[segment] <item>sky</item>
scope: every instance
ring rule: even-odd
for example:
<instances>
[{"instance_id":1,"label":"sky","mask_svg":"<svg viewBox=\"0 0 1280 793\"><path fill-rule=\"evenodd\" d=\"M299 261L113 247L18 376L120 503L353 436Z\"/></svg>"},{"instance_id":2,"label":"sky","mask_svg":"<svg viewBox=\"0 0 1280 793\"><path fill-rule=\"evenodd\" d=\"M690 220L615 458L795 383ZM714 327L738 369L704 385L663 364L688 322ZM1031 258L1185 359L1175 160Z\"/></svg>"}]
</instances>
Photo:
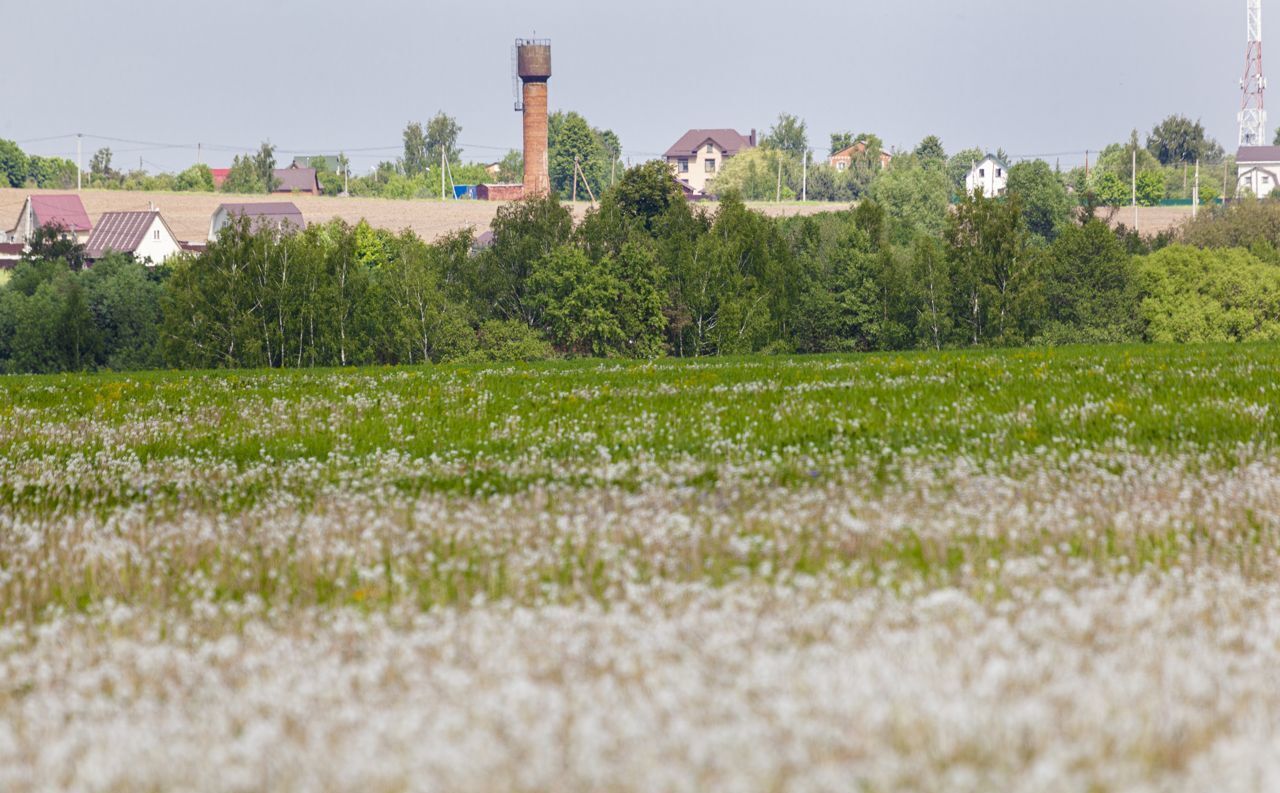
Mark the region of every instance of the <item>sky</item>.
<instances>
[{"instance_id":1,"label":"sky","mask_svg":"<svg viewBox=\"0 0 1280 793\"><path fill-rule=\"evenodd\" d=\"M215 167L269 139L283 163L296 155L347 152L356 171L399 155L404 124L445 111L459 120L465 160L492 161L520 145L520 119L512 105L510 48L517 36L552 39L551 110L577 110L594 126L615 130L631 163L658 157L689 128L731 127L765 132L784 111L806 120L811 148L825 155L832 131L875 132L891 147L910 149L925 135L936 134L950 152L972 147L1073 165L1136 128L1144 133L1172 112L1196 118L1230 151L1235 148L1245 37L1245 0L802 0L722 3L547 0L426 0L422 2L303 0L42 0L24 5L21 28L3 38L0 137L16 140L30 153L76 157L76 132L84 133L84 163L98 147L110 146L115 167L178 171L196 161L198 141L203 161Z\"/></svg>"}]
</instances>

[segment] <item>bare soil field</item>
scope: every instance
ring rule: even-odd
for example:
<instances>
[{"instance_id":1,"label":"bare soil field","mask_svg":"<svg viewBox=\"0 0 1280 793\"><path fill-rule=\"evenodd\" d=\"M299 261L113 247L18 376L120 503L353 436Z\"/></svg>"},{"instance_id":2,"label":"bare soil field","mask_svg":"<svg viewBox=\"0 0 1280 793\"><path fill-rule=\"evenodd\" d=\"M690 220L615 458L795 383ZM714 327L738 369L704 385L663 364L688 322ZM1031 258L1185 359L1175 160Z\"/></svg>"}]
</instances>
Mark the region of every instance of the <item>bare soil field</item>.
<instances>
[{"instance_id":1,"label":"bare soil field","mask_svg":"<svg viewBox=\"0 0 1280 793\"><path fill-rule=\"evenodd\" d=\"M147 209L156 206L179 239L196 242L206 241L211 215L219 204L232 202L291 201L300 208L307 222L323 222L337 217L353 224L364 218L373 226L398 231L408 228L429 241L465 228L487 229L502 202L410 200L294 196L241 196L218 193L189 193L94 190L82 190L81 196L92 222L96 224L104 212ZM69 191L0 189L0 229L13 228L27 195L43 193L64 194ZM845 204L760 203L752 206L772 216L808 215L848 208ZM579 201L574 207L575 215L581 218L591 204Z\"/></svg>"}]
</instances>

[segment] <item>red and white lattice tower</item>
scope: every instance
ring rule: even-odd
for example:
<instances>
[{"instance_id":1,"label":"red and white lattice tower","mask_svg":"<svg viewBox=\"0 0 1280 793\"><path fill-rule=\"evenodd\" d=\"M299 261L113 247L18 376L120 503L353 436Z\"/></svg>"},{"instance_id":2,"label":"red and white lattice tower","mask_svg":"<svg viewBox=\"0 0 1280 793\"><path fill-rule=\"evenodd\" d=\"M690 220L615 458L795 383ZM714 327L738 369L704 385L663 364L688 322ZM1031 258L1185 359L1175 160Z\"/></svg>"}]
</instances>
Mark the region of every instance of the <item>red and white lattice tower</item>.
<instances>
[{"instance_id":1,"label":"red and white lattice tower","mask_svg":"<svg viewBox=\"0 0 1280 793\"><path fill-rule=\"evenodd\" d=\"M1247 0L1247 16L1248 38L1245 70L1241 85L1243 94L1241 111L1239 115L1240 130L1239 146L1261 146L1267 144L1266 132L1267 128L1264 97L1266 84L1263 68L1262 49L1262 0Z\"/></svg>"}]
</instances>

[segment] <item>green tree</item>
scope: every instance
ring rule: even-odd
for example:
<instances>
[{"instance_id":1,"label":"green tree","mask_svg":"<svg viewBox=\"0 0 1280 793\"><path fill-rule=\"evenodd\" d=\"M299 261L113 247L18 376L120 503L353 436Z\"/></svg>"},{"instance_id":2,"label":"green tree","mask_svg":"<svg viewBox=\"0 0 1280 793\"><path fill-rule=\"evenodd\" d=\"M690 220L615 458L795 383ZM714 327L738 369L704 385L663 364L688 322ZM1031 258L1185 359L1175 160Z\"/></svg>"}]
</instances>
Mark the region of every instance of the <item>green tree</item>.
<instances>
[{"instance_id":1,"label":"green tree","mask_svg":"<svg viewBox=\"0 0 1280 793\"><path fill-rule=\"evenodd\" d=\"M1042 275L1046 322L1041 340L1051 343L1103 343L1135 340L1142 330L1135 309L1138 301L1131 259L1109 227L1099 219L1089 219L1082 226L1066 225L1043 257Z\"/></svg>"},{"instance_id":2,"label":"green tree","mask_svg":"<svg viewBox=\"0 0 1280 793\"><path fill-rule=\"evenodd\" d=\"M26 180L29 168L28 158L14 141L0 139L0 186L15 187L22 187Z\"/></svg>"},{"instance_id":3,"label":"green tree","mask_svg":"<svg viewBox=\"0 0 1280 793\"><path fill-rule=\"evenodd\" d=\"M574 229L572 213L553 195L529 198L500 207L491 226L494 235L493 244L478 255L458 263L447 275L449 281L460 285L462 291L473 303L476 315L483 319L493 318L518 320L530 325L535 324L537 309L528 303L527 283L533 264L570 242Z\"/></svg>"},{"instance_id":4,"label":"green tree","mask_svg":"<svg viewBox=\"0 0 1280 793\"><path fill-rule=\"evenodd\" d=\"M853 133L849 131L831 133L830 140L829 155L832 156L854 145L855 141Z\"/></svg>"},{"instance_id":5,"label":"green tree","mask_svg":"<svg viewBox=\"0 0 1280 793\"><path fill-rule=\"evenodd\" d=\"M120 175L112 166L112 153L110 148L104 147L96 151L90 160L90 172L93 182L99 184L117 179Z\"/></svg>"},{"instance_id":6,"label":"green tree","mask_svg":"<svg viewBox=\"0 0 1280 793\"><path fill-rule=\"evenodd\" d=\"M426 133L426 153L427 161L432 164L441 162L443 152L444 159L453 166L461 161L461 153L457 145L458 138L462 129L456 120L441 111L436 114L428 123Z\"/></svg>"},{"instance_id":7,"label":"green tree","mask_svg":"<svg viewBox=\"0 0 1280 793\"><path fill-rule=\"evenodd\" d=\"M609 269L594 266L579 248L564 245L538 260L533 266L529 280L529 304L536 314L535 326L544 328L548 336L559 349L573 354L603 356L618 351L626 337L614 309L623 286Z\"/></svg>"},{"instance_id":8,"label":"green tree","mask_svg":"<svg viewBox=\"0 0 1280 793\"><path fill-rule=\"evenodd\" d=\"M869 196L885 209L890 222L890 235L898 243L907 244L920 232L939 236L946 226L949 203L949 187L946 174L942 169L925 167L913 156L901 156L896 158L890 167L870 185Z\"/></svg>"},{"instance_id":9,"label":"green tree","mask_svg":"<svg viewBox=\"0 0 1280 793\"><path fill-rule=\"evenodd\" d=\"M245 194L266 193L266 184L261 181L260 174L251 157L236 155L221 188L224 193Z\"/></svg>"},{"instance_id":10,"label":"green tree","mask_svg":"<svg viewBox=\"0 0 1280 793\"><path fill-rule=\"evenodd\" d=\"M263 142L258 151L253 157L253 167L258 180L264 187L264 192L273 192L278 186L278 181L273 174L276 167L275 152L275 147L268 142Z\"/></svg>"},{"instance_id":11,"label":"green tree","mask_svg":"<svg viewBox=\"0 0 1280 793\"><path fill-rule=\"evenodd\" d=\"M76 185L78 170L76 164L68 159L53 157L42 157L33 155L28 158L28 180L35 183L38 188L70 189Z\"/></svg>"},{"instance_id":12,"label":"green tree","mask_svg":"<svg viewBox=\"0 0 1280 793\"><path fill-rule=\"evenodd\" d=\"M1180 115L1172 115L1155 126L1146 141L1146 149L1163 165L1194 162L1198 159L1208 160L1216 147L1220 150L1220 146L1208 139L1201 123Z\"/></svg>"},{"instance_id":13,"label":"green tree","mask_svg":"<svg viewBox=\"0 0 1280 793\"><path fill-rule=\"evenodd\" d=\"M182 191L213 192L215 188L211 170L206 164L196 164L188 168L178 175L175 186L177 190Z\"/></svg>"},{"instance_id":14,"label":"green tree","mask_svg":"<svg viewBox=\"0 0 1280 793\"><path fill-rule=\"evenodd\" d=\"M933 162L946 163L946 155L945 150L941 141L937 136L931 135L926 137L919 143L914 151L915 156L923 162Z\"/></svg>"},{"instance_id":15,"label":"green tree","mask_svg":"<svg viewBox=\"0 0 1280 793\"><path fill-rule=\"evenodd\" d=\"M1018 196L1028 230L1041 239L1052 241L1063 227L1071 222L1072 202L1062 182L1045 161L1036 160L1018 163L1009 168L1007 190L1009 194Z\"/></svg>"},{"instance_id":16,"label":"green tree","mask_svg":"<svg viewBox=\"0 0 1280 793\"><path fill-rule=\"evenodd\" d=\"M799 157L808 147L806 124L803 120L793 114L781 113L777 121L764 138L761 144L765 147L784 152L792 156Z\"/></svg>"},{"instance_id":17,"label":"green tree","mask_svg":"<svg viewBox=\"0 0 1280 793\"><path fill-rule=\"evenodd\" d=\"M976 346L989 343L1008 344L1020 342L1028 330L1032 319L1030 308L1036 297L1037 286L1027 252L1026 233L1020 202L1016 194L1004 199L988 199L976 191L958 204L948 220L946 242L953 275L954 316L958 327L963 328L967 342Z\"/></svg>"},{"instance_id":18,"label":"green tree","mask_svg":"<svg viewBox=\"0 0 1280 793\"><path fill-rule=\"evenodd\" d=\"M1135 264L1141 296L1140 315L1146 326L1146 336L1150 341L1188 343L1261 340L1280 341L1280 266L1267 262L1242 249L1203 250L1175 244L1140 259Z\"/></svg>"},{"instance_id":19,"label":"green tree","mask_svg":"<svg viewBox=\"0 0 1280 793\"><path fill-rule=\"evenodd\" d=\"M605 134L590 127L585 118L575 112L558 112L550 116L548 134L548 164L552 190L564 198L571 198L575 176L575 158L581 171L578 180L578 198L588 195L588 188L598 198L608 184L611 156L606 149Z\"/></svg>"},{"instance_id":20,"label":"green tree","mask_svg":"<svg viewBox=\"0 0 1280 793\"><path fill-rule=\"evenodd\" d=\"M410 122L406 127L403 133L403 156L402 161L405 174L411 177L427 173L432 161L429 154L426 134L420 122Z\"/></svg>"},{"instance_id":21,"label":"green tree","mask_svg":"<svg viewBox=\"0 0 1280 793\"><path fill-rule=\"evenodd\" d=\"M499 163L499 168L497 178L498 182L505 183L519 183L523 182L524 158L521 151L513 149L507 152Z\"/></svg>"},{"instance_id":22,"label":"green tree","mask_svg":"<svg viewBox=\"0 0 1280 793\"><path fill-rule=\"evenodd\" d=\"M27 241L27 249L23 255L23 260L31 262L56 262L62 266L73 271L80 271L86 263L86 254L84 245L78 242L77 237L58 224L39 226Z\"/></svg>"},{"instance_id":23,"label":"green tree","mask_svg":"<svg viewBox=\"0 0 1280 793\"><path fill-rule=\"evenodd\" d=\"M942 348L951 336L953 324L952 315L953 292L951 268L946 252L936 237L921 233L913 242L911 252L911 277L916 303L916 337L922 346L937 350Z\"/></svg>"},{"instance_id":24,"label":"green tree","mask_svg":"<svg viewBox=\"0 0 1280 793\"><path fill-rule=\"evenodd\" d=\"M1142 206L1157 206L1164 197L1166 192L1166 181L1161 173L1153 171L1139 173L1136 182L1136 194L1137 202ZM1131 186L1131 198L1133 191L1133 186Z\"/></svg>"}]
</instances>

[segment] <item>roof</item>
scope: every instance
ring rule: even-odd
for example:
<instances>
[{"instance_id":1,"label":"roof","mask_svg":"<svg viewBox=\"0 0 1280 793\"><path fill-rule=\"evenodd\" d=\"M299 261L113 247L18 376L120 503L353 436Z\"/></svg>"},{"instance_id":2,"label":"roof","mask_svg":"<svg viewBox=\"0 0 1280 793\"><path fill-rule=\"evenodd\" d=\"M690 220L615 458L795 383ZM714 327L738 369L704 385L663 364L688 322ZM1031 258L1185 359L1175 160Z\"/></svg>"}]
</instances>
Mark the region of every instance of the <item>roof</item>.
<instances>
[{"instance_id":1,"label":"roof","mask_svg":"<svg viewBox=\"0 0 1280 793\"><path fill-rule=\"evenodd\" d=\"M867 141L860 140L853 144L835 153L830 157L835 158L851 157L855 154L860 154L866 151L868 147ZM891 152L881 149L879 153L881 158L889 159L893 156Z\"/></svg>"},{"instance_id":2,"label":"roof","mask_svg":"<svg viewBox=\"0 0 1280 793\"><path fill-rule=\"evenodd\" d=\"M229 175L231 168L211 168L210 171L215 187L221 187Z\"/></svg>"},{"instance_id":3,"label":"roof","mask_svg":"<svg viewBox=\"0 0 1280 793\"><path fill-rule=\"evenodd\" d=\"M278 183L274 192L315 192L319 190L316 168L304 168L295 166L290 168L274 169L273 176Z\"/></svg>"},{"instance_id":4,"label":"roof","mask_svg":"<svg viewBox=\"0 0 1280 793\"><path fill-rule=\"evenodd\" d=\"M59 226L69 231L78 232L88 232L92 227L83 203L78 195L37 195L28 197L35 215L35 221L37 226Z\"/></svg>"},{"instance_id":5,"label":"roof","mask_svg":"<svg viewBox=\"0 0 1280 793\"><path fill-rule=\"evenodd\" d=\"M256 230L264 225L273 225L282 226L287 223L295 225L300 229L305 228L305 222L299 209L291 202L260 202L256 203L228 203L219 205L214 214L225 211L228 216L240 215L250 219L251 228Z\"/></svg>"},{"instance_id":6,"label":"roof","mask_svg":"<svg viewBox=\"0 0 1280 793\"><path fill-rule=\"evenodd\" d=\"M715 143L729 156L733 155L744 149L754 148L754 143L751 138L744 136L732 129L692 129L687 132L666 152L665 157L671 157L692 156L701 146L708 141Z\"/></svg>"},{"instance_id":7,"label":"roof","mask_svg":"<svg viewBox=\"0 0 1280 793\"><path fill-rule=\"evenodd\" d=\"M104 213L86 243L86 257L92 259L102 258L108 250L127 254L136 251L154 221L158 218L172 237L172 233L157 210L148 211L116 211Z\"/></svg>"},{"instance_id":8,"label":"roof","mask_svg":"<svg viewBox=\"0 0 1280 793\"><path fill-rule=\"evenodd\" d=\"M12 267L13 261L20 258L25 248L24 244L20 243L0 243L0 269L8 269Z\"/></svg>"},{"instance_id":9,"label":"roof","mask_svg":"<svg viewBox=\"0 0 1280 793\"><path fill-rule=\"evenodd\" d=\"M1237 163L1271 163L1280 162L1280 146L1254 146L1252 147L1240 147L1237 154Z\"/></svg>"}]
</instances>

